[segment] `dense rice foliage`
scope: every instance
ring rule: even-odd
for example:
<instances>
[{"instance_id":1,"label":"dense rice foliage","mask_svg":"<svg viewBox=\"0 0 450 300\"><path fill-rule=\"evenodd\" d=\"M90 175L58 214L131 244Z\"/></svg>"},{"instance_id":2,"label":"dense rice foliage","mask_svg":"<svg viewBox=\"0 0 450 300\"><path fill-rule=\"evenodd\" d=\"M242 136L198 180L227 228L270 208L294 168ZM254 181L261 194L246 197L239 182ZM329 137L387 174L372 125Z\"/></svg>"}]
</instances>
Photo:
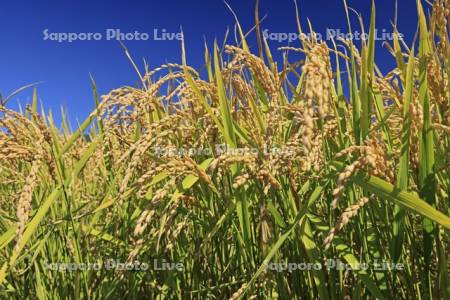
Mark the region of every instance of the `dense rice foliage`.
<instances>
[{"instance_id":1,"label":"dense rice foliage","mask_svg":"<svg viewBox=\"0 0 450 300\"><path fill-rule=\"evenodd\" d=\"M0 258L0 296L5 299L96 299L125 297L132 299L205 299L209 298L308 299L376 298L403 299L450 299L449 261L450 257L450 86L449 1L435 1L429 19L418 1L419 30L416 44L408 46L400 40L394 24L395 38L388 47L398 65L390 73L382 74L376 66L374 32L376 26L374 8L367 41L357 42L342 40L331 46L311 38L302 40L298 48L283 48L278 51L303 53L304 59L290 62L288 55L282 67L273 61L267 42L260 39L258 54L251 53L240 28L240 45L205 50L205 76L186 65L169 64L140 75L140 87L121 87L98 99L95 87L96 108L78 130L72 132L65 123L60 129L49 114L39 113L36 93L33 103L22 113L9 110L3 98L0 107ZM148 269L123 270L119 267L87 267L74 271L54 269L59 266L105 263L110 259L123 263L148 263ZM354 266L353 270L323 267L329 258ZM284 270L282 264L320 266L298 270ZM377 261L404 267L376 266ZM368 268L358 268L358 263L367 264Z\"/></svg>"}]
</instances>

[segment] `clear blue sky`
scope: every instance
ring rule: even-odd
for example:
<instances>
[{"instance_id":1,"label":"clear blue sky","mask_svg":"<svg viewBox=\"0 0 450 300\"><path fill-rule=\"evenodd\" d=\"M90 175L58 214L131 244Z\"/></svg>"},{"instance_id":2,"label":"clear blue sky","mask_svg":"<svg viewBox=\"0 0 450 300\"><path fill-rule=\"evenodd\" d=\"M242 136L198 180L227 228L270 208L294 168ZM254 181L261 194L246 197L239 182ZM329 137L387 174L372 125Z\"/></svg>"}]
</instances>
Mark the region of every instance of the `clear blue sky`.
<instances>
[{"instance_id":1,"label":"clear blue sky","mask_svg":"<svg viewBox=\"0 0 450 300\"><path fill-rule=\"evenodd\" d=\"M137 81L136 75L117 41L77 41L70 43L45 40L43 31L47 29L51 32L101 32L105 37L105 29L116 28L124 32L150 33L151 37L148 41L125 41L134 59L140 63L144 57L154 68L166 62L181 62L180 41L153 41L154 29L177 33L182 26L185 35L188 63L199 68L203 62L204 41L211 45L215 38L221 41L227 28L233 29L234 19L222 0L195 0L145 1L141 0L121 1L102 0L90 1L83 0L71 1L17 0L13 1L1 1L0 8L2 15L0 19L0 91L4 97L19 87L38 81L43 81L38 87L39 96L47 110L51 108L58 116L61 105L67 108L72 120L85 118L94 105L90 83L89 73L95 78L101 95L122 85L134 85ZM317 31L325 33L326 28L338 28L346 32L345 14L342 1L337 0L298 0L303 26L307 24L308 17ZM260 16L268 15L261 26L271 32L296 32L295 14L293 0L260 0ZM416 27L416 11L415 0L401 0L399 4L399 29L407 35L406 42L411 43ZM253 26L254 0L229 0L228 2L236 12L244 28L248 30ZM395 0L377 0L377 28L391 29L391 22L394 18ZM348 0L348 4L361 13L369 27L371 0ZM377 49L378 63L382 69L386 69L394 63L380 42ZM30 100L32 90L27 90L11 101L9 107L16 107L19 99L23 104ZM270 42L274 49L284 44L276 42ZM254 41L251 45L257 50Z\"/></svg>"}]
</instances>

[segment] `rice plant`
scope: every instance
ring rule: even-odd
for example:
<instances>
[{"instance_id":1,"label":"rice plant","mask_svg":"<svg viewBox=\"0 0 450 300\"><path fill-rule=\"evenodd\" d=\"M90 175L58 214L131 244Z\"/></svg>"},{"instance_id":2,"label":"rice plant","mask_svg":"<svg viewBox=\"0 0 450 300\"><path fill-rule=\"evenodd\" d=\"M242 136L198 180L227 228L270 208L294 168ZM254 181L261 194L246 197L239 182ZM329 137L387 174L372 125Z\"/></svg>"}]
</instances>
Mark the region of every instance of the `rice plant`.
<instances>
[{"instance_id":1,"label":"rice plant","mask_svg":"<svg viewBox=\"0 0 450 300\"><path fill-rule=\"evenodd\" d=\"M183 64L167 64L139 74L140 85L118 88L100 97L92 80L96 108L74 132L67 123L55 124L53 116L38 109L36 90L32 102L22 113L8 108L8 97L0 101L0 296L7 299L269 299L450 299L449 261L450 257L450 58L449 25L450 1L435 0L429 14L418 0L417 7L419 17L417 38L411 46L399 38L397 27L393 25L394 40L386 46L398 65L385 75L377 67L375 49L376 10L374 2L367 41L337 40L330 44L316 38L311 28L297 45L276 49L286 54L282 64L274 61L269 42L260 35L259 23L256 32L259 48L252 52L243 29L237 22L238 43L206 48L203 73L189 66L182 46ZM304 59L292 62L288 53L299 52Z\"/></svg>"}]
</instances>

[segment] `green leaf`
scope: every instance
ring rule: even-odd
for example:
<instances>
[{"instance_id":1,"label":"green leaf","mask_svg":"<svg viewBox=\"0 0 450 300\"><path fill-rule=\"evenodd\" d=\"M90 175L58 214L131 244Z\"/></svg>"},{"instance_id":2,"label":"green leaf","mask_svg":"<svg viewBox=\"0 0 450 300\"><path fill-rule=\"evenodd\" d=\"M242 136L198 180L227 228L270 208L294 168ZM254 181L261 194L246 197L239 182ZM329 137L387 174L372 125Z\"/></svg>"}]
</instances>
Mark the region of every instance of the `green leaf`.
<instances>
[{"instance_id":1,"label":"green leaf","mask_svg":"<svg viewBox=\"0 0 450 300\"><path fill-rule=\"evenodd\" d=\"M437 223L450 230L450 217L437 210L414 194L397 188L384 180L374 176L370 176L362 172L358 172L350 178L351 181L360 186L365 190L374 194L382 199L388 200L412 211L432 221ZM343 169L343 164L338 162L331 163L340 169Z\"/></svg>"}]
</instances>

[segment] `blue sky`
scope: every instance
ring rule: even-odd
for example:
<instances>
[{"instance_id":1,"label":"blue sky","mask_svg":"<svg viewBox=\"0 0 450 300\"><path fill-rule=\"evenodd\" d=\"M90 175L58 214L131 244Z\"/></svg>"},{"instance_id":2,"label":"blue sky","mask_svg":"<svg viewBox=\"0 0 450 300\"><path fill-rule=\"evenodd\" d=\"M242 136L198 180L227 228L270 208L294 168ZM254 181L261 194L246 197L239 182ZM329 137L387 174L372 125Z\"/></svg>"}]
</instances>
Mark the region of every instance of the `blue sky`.
<instances>
[{"instance_id":1,"label":"blue sky","mask_svg":"<svg viewBox=\"0 0 450 300\"><path fill-rule=\"evenodd\" d=\"M141 0L121 1L102 0L92 1L71 1L17 0L1 2L0 34L0 91L4 97L20 87L34 82L43 81L38 87L38 94L46 109L52 109L57 117L61 106L67 109L72 121L85 118L94 105L89 74L95 78L101 95L110 90L125 85L135 85L137 77L118 42L105 39L105 30L111 28L126 32L149 33L150 39L146 41L124 41L137 63L141 63L144 57L152 68L167 62L181 63L180 41L176 40L153 40L154 30L177 33L182 26L186 41L188 64L199 68L203 62L204 41L211 45L216 37L221 42L228 27L233 30L234 19L222 0L195 0L145 1ZM346 32L346 22L343 2L332 0L298 0L303 27L310 20L317 32L325 34L327 28L336 28ZM260 0L260 16L268 15L261 26L271 32L297 32L293 0ZM406 35L406 42L411 43L416 27L416 11L415 0L402 0L399 4L399 30ZM51 33L74 32L98 32L103 35L102 40L63 42L44 40L44 29ZM228 2L236 12L245 30L254 25L254 0L229 0ZM394 18L395 0L377 0L377 26L379 30L392 28L390 24ZM362 14L368 28L371 0L348 0L348 4ZM377 62L382 70L387 70L393 65L393 60L379 41L377 49ZM18 100L23 104L31 99L32 90L27 90L11 101L9 106L16 109ZM273 49L286 45L272 40L271 45ZM256 52L256 43L252 40L251 45ZM351 19L356 27L356 18L354 14ZM228 40L233 41L233 33Z\"/></svg>"}]
</instances>

